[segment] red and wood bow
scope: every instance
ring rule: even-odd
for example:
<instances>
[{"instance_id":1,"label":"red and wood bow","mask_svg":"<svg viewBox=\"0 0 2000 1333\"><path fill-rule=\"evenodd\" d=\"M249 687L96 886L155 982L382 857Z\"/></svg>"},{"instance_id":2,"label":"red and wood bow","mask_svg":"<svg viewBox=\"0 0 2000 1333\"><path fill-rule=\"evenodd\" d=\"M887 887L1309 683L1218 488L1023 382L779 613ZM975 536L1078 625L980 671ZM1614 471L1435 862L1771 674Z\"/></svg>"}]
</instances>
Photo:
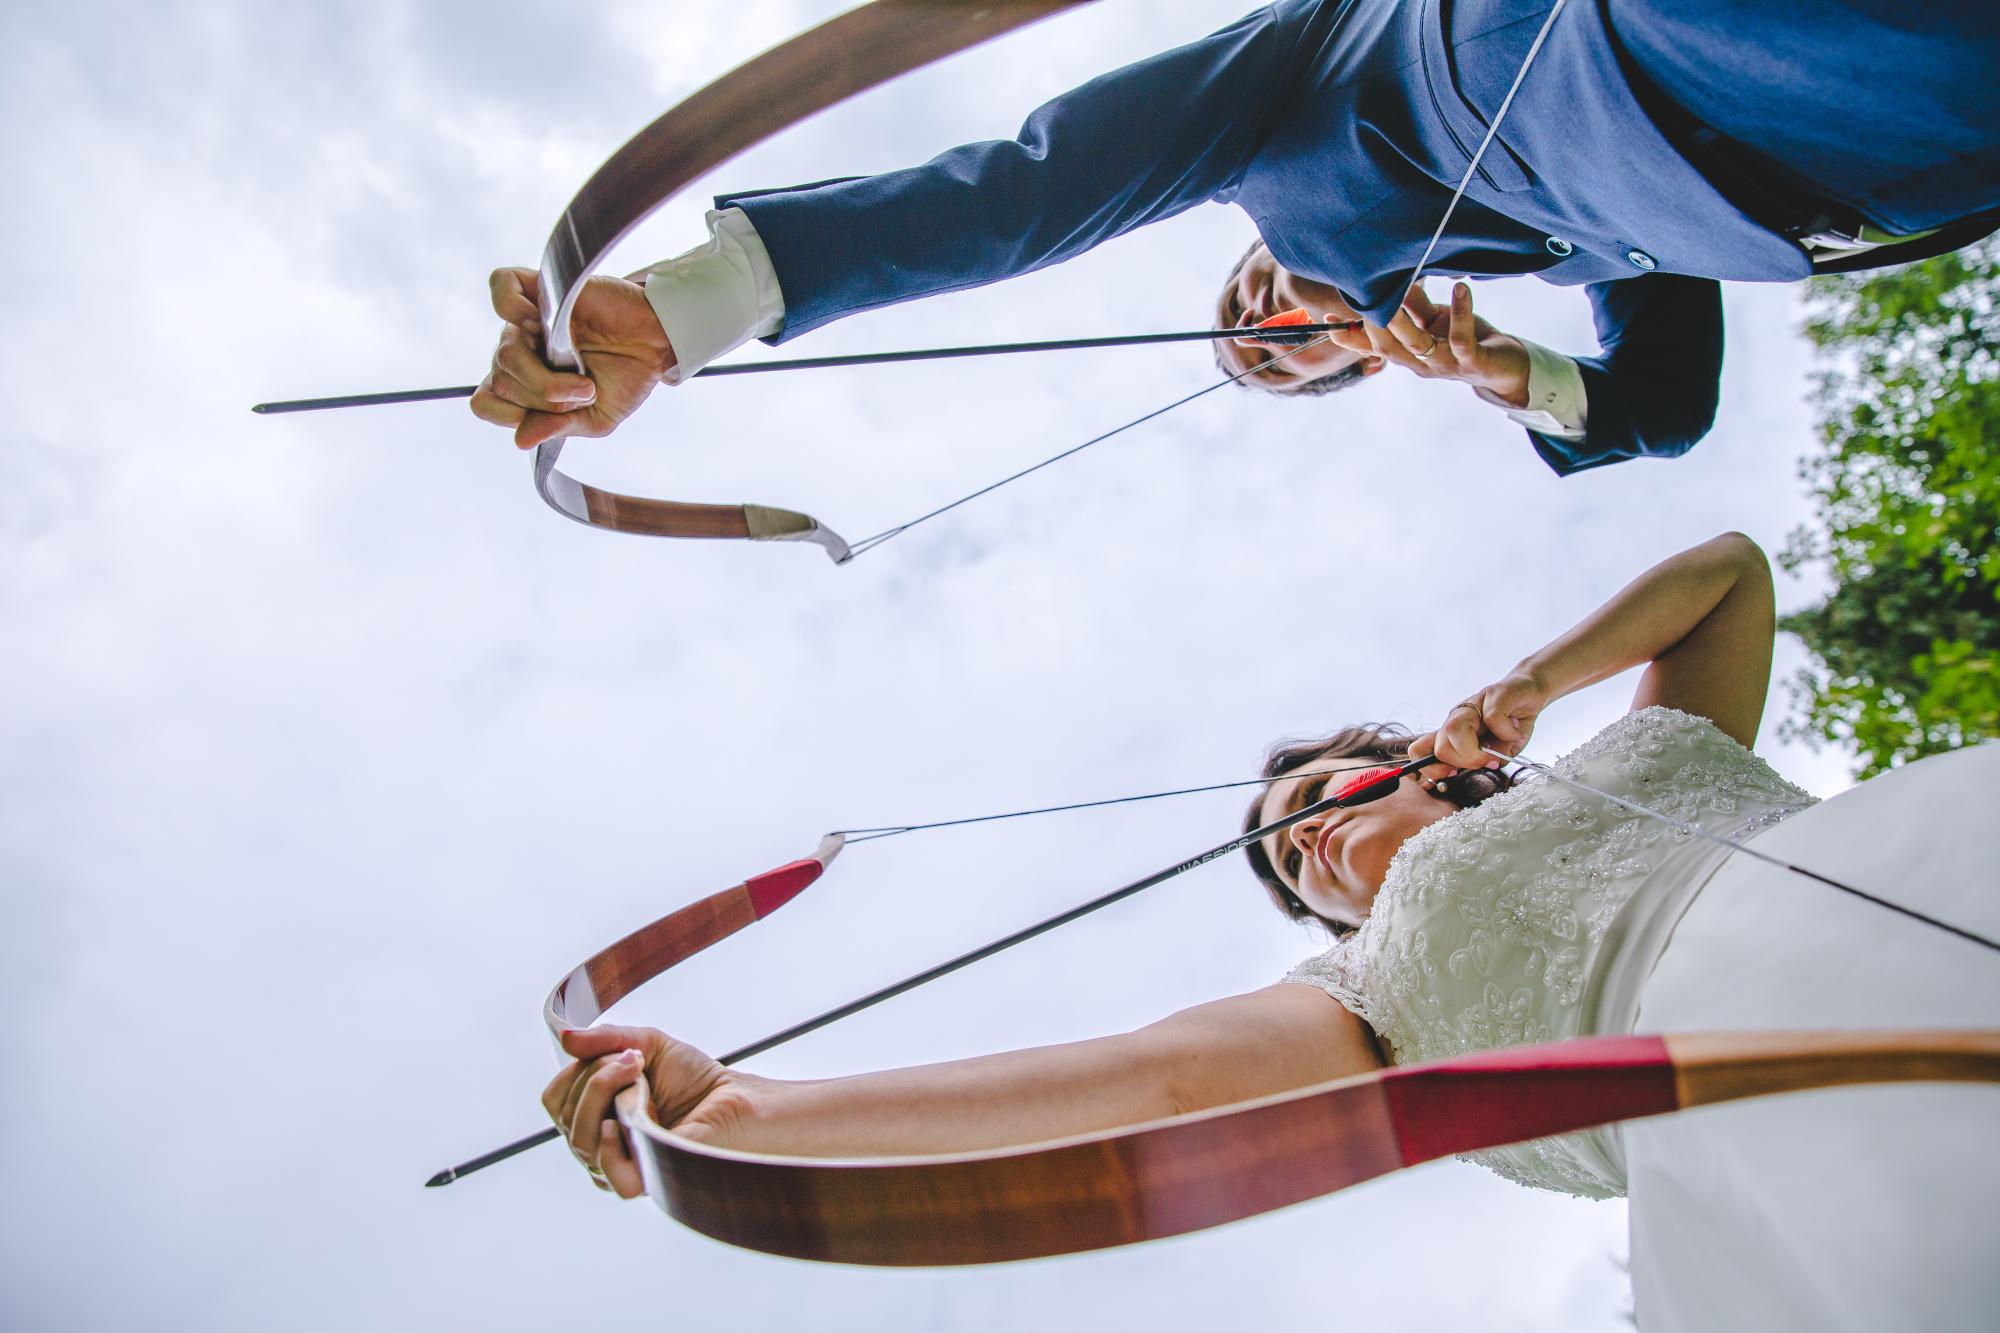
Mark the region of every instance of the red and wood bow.
<instances>
[{"instance_id":1,"label":"red and wood bow","mask_svg":"<svg viewBox=\"0 0 2000 1333\"><path fill-rule=\"evenodd\" d=\"M643 1078L617 1100L617 1114L640 1163L649 1193L664 1211L700 1233L748 1248L798 1258L871 1265L920 1266L995 1262L1096 1249L1190 1232L1283 1207L1436 1158L1634 1118L1756 1096L1841 1085L1938 1080L2000 1082L2000 1031L1881 1031L1725 1033L1595 1037L1489 1051L1429 1064L1393 1067L1247 1103L1120 1129L1016 1148L907 1158L841 1160L783 1157L717 1148L681 1139L653 1119ZM544 1010L551 1033L587 1025L647 980L774 912L817 880L842 846L833 834L812 854L681 908L594 954L554 986Z\"/></svg>"}]
</instances>

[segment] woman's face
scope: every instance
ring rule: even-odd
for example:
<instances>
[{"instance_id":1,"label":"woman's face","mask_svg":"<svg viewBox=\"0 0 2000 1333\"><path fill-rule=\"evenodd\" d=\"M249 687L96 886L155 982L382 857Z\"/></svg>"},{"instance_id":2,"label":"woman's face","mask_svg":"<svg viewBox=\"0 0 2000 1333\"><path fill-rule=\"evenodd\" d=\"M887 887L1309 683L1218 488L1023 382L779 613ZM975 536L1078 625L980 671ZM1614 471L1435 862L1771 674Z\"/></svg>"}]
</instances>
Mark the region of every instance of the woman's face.
<instances>
[{"instance_id":1,"label":"woman's face","mask_svg":"<svg viewBox=\"0 0 2000 1333\"><path fill-rule=\"evenodd\" d=\"M1366 919L1393 856L1410 836L1456 810L1450 803L1426 792L1415 775L1405 775L1390 795L1353 808L1329 810L1265 838L1264 849L1277 874L1311 910L1326 918L1356 927ZM1304 770L1273 783L1265 792L1259 823L1270 823L1323 798L1361 775L1359 759L1345 758L1309 762ZM1329 775L1327 769L1344 770Z\"/></svg>"},{"instance_id":2,"label":"woman's face","mask_svg":"<svg viewBox=\"0 0 2000 1333\"><path fill-rule=\"evenodd\" d=\"M1217 307L1217 328L1253 326L1288 310L1303 309L1317 322L1336 322L1360 318L1336 289L1295 274L1278 265L1266 247L1259 243L1224 289ZM1375 373L1387 362L1323 341L1285 356L1292 348L1248 339L1231 339L1220 343L1220 356L1232 375L1265 365L1243 381L1281 393L1337 372L1357 361L1364 361L1364 373Z\"/></svg>"}]
</instances>

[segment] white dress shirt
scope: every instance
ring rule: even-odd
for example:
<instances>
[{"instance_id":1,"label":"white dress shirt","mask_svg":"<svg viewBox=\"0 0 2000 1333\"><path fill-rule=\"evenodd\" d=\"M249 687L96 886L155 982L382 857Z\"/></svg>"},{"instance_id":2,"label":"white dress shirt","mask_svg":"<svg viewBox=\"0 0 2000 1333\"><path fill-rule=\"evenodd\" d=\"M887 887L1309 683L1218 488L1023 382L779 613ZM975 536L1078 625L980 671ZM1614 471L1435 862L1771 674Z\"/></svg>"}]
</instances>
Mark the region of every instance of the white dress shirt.
<instances>
[{"instance_id":1,"label":"white dress shirt","mask_svg":"<svg viewBox=\"0 0 2000 1333\"><path fill-rule=\"evenodd\" d=\"M1525 407L1517 409L1482 388L1474 390L1480 398L1503 409L1507 416L1528 430L1562 440L1579 441L1585 438L1587 423L1586 390L1579 367L1573 359L1526 339L1519 339L1529 357L1529 374Z\"/></svg>"},{"instance_id":2,"label":"white dress shirt","mask_svg":"<svg viewBox=\"0 0 2000 1333\"><path fill-rule=\"evenodd\" d=\"M784 301L769 255L746 214L739 208L708 211L709 241L680 256L648 267L642 273L645 293L675 353L677 367L668 373L667 383L678 384L744 343L777 332L784 324Z\"/></svg>"},{"instance_id":3,"label":"white dress shirt","mask_svg":"<svg viewBox=\"0 0 2000 1333\"><path fill-rule=\"evenodd\" d=\"M708 212L709 241L678 257L647 267L642 274L646 295L675 352L677 364L667 381L675 385L753 338L767 337L784 327L784 299L767 251L746 214L739 207ZM1582 440L1586 432L1587 404L1581 373L1572 359L1523 339L1530 363L1527 407L1517 410L1482 390L1479 395L1531 431L1566 440Z\"/></svg>"}]
</instances>

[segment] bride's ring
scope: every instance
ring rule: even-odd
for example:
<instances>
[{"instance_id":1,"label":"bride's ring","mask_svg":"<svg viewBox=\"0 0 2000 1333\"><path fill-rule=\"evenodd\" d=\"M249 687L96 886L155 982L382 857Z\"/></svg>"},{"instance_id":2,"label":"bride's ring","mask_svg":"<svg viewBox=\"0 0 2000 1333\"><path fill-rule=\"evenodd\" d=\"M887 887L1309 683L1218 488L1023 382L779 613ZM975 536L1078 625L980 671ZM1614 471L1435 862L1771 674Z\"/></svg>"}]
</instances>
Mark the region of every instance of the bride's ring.
<instances>
[{"instance_id":1,"label":"bride's ring","mask_svg":"<svg viewBox=\"0 0 2000 1333\"><path fill-rule=\"evenodd\" d=\"M1425 360L1437 353L1441 341L1435 335L1431 335L1430 345L1422 351L1412 351L1419 360Z\"/></svg>"},{"instance_id":2,"label":"bride's ring","mask_svg":"<svg viewBox=\"0 0 2000 1333\"><path fill-rule=\"evenodd\" d=\"M1463 701L1453 706L1450 712L1455 712L1461 709L1468 709L1472 711L1478 716L1483 718L1483 709L1479 704L1469 701Z\"/></svg>"}]
</instances>

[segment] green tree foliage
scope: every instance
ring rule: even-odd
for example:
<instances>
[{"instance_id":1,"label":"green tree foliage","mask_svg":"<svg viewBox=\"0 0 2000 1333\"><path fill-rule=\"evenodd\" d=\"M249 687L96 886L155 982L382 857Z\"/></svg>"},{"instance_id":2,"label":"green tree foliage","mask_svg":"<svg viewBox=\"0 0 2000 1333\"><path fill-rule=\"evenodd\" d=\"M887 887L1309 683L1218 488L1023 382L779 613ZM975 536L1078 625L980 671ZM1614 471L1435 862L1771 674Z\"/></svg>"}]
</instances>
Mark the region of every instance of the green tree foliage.
<instances>
[{"instance_id":1,"label":"green tree foliage","mask_svg":"<svg viewBox=\"0 0 2000 1333\"><path fill-rule=\"evenodd\" d=\"M1816 396L1825 448L1800 465L1816 505L1818 524L1795 531L1780 561L1788 569L1824 564L1836 585L1824 602L1783 618L1782 627L1800 636L1815 659L1792 684L1795 714L1783 728L1789 736L1853 747L1861 778L1917 757L2000 735L2000 244L1988 243L1896 270L1814 279L1806 328L1823 361Z\"/></svg>"}]
</instances>

